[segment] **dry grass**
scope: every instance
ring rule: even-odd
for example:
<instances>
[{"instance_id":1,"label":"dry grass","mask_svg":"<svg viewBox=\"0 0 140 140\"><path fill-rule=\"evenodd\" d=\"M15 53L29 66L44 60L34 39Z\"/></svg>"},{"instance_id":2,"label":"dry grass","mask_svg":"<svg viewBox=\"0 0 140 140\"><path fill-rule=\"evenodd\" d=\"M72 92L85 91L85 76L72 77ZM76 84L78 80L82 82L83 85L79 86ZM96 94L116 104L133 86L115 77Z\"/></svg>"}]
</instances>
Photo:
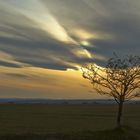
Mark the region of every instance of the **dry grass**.
<instances>
[{"instance_id":1,"label":"dry grass","mask_svg":"<svg viewBox=\"0 0 140 140\"><path fill-rule=\"evenodd\" d=\"M49 105L17 104L0 104L0 133L1 139L12 140L20 139L20 140L24 139L24 140L28 139L33 140L59 139L63 139L70 140L68 139L84 140L88 139L89 140L94 138L94 140L98 139L107 140L115 137L117 138L113 140L124 140L129 138L133 138L137 139L139 133L140 127L140 105L125 105L123 121L124 124L133 127L131 128L125 127L121 131L115 129L117 107L114 105Z\"/></svg>"}]
</instances>

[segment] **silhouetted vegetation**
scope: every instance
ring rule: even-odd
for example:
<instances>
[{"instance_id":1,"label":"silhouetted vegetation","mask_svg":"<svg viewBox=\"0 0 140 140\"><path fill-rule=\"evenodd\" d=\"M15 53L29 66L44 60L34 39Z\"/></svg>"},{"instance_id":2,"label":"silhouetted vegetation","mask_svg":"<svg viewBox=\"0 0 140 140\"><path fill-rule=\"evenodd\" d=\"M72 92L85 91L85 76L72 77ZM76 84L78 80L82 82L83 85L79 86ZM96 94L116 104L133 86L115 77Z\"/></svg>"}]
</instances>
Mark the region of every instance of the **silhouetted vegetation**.
<instances>
[{"instance_id":1,"label":"silhouetted vegetation","mask_svg":"<svg viewBox=\"0 0 140 140\"><path fill-rule=\"evenodd\" d=\"M28 104L0 104L0 140L94 140L111 140L109 139L118 140L139 140L140 124L140 113L139 111L140 105L125 105L123 119L123 123L132 127L124 127L115 129L114 120L116 113L117 105L85 105L87 104L81 105L58 105Z\"/></svg>"},{"instance_id":2,"label":"silhouetted vegetation","mask_svg":"<svg viewBox=\"0 0 140 140\"><path fill-rule=\"evenodd\" d=\"M114 98L118 105L118 109L117 122L118 127L120 127L121 123L121 120L123 108L124 101L125 102L137 97L140 97L140 57L138 56L128 56L123 58L119 58L119 57L115 55L115 57L108 60L108 62L105 68L98 66L95 64L89 64L82 68L83 73L83 77L89 80L93 86L94 90L101 95L106 95Z\"/></svg>"}]
</instances>

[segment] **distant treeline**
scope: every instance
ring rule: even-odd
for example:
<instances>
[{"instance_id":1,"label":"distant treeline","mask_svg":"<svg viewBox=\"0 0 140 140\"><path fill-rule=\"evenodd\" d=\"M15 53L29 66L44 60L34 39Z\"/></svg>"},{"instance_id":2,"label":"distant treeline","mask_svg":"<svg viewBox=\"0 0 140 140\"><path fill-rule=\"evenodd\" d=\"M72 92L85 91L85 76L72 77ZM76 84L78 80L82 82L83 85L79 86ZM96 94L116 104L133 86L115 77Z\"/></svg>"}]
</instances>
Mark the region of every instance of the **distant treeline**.
<instances>
[{"instance_id":1,"label":"distant treeline","mask_svg":"<svg viewBox=\"0 0 140 140\"><path fill-rule=\"evenodd\" d=\"M15 104L13 103L21 104L25 103L30 104L116 104L114 100L110 99L88 99L90 100L86 99L23 99L17 98L19 99L15 98L6 98L2 99L1 97L0 102L1 103L6 103ZM126 102L126 104L140 104L140 100L131 100L133 101Z\"/></svg>"}]
</instances>

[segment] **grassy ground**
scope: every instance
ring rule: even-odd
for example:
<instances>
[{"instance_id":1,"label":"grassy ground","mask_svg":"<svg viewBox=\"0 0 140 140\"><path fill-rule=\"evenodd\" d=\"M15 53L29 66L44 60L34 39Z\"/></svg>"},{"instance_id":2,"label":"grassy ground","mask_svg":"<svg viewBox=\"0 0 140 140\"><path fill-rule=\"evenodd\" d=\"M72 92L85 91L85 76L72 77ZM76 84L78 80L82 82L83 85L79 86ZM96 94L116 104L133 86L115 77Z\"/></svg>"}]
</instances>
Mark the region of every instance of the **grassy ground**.
<instances>
[{"instance_id":1,"label":"grassy ground","mask_svg":"<svg viewBox=\"0 0 140 140\"><path fill-rule=\"evenodd\" d=\"M18 139L23 140L21 139L28 140L47 140L45 139L54 140L60 139L73 140L88 140L92 139L97 140L108 140L112 139L117 140L123 140L136 139L140 138L139 136L140 124L140 105L125 105L124 115L123 120L123 124L130 127L124 127L120 129L115 129L117 107L114 105L41 105L17 104L19 105L13 104L0 104L0 139L5 140L14 140Z\"/></svg>"}]
</instances>

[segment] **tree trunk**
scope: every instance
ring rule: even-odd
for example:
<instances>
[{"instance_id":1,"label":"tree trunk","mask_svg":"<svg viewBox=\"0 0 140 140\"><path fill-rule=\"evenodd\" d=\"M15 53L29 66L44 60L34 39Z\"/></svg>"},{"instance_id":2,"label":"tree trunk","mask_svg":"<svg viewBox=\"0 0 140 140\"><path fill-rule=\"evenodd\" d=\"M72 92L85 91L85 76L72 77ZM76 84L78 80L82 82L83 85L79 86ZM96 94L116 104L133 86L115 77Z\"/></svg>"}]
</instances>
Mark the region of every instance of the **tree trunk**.
<instances>
[{"instance_id":1,"label":"tree trunk","mask_svg":"<svg viewBox=\"0 0 140 140\"><path fill-rule=\"evenodd\" d=\"M118 111L117 122L117 126L120 127L121 125L121 121L123 108L123 101L121 101L118 105Z\"/></svg>"}]
</instances>

